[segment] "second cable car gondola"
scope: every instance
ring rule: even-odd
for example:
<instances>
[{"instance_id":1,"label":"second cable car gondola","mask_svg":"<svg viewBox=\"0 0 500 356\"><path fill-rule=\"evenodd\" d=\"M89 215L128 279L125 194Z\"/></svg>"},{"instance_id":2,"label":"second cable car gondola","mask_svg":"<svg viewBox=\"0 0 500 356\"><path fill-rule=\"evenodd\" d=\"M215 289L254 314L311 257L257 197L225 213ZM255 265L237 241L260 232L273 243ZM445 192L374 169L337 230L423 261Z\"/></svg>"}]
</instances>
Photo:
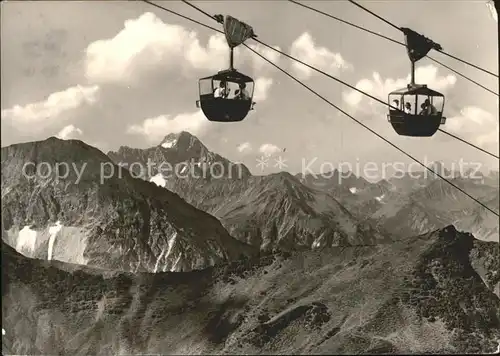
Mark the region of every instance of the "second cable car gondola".
<instances>
[{"instance_id":1,"label":"second cable car gondola","mask_svg":"<svg viewBox=\"0 0 500 356\"><path fill-rule=\"evenodd\" d=\"M441 124L445 124L446 118L442 116L442 112L445 100L444 95L434 90L430 89L425 85L410 84L407 88L400 89L392 92L388 95L389 103L393 103L388 115L388 118L392 126L397 133L402 136L429 137L433 135L438 129ZM394 107L398 107L397 111Z\"/></svg>"},{"instance_id":2,"label":"second cable car gondola","mask_svg":"<svg viewBox=\"0 0 500 356\"><path fill-rule=\"evenodd\" d=\"M444 105L445 98L443 94L429 88L424 84L420 85L415 83L415 62L425 57L431 49L442 50L442 47L429 39L407 28L402 28L404 33L408 56L411 63L411 82L407 87L389 93L388 98L389 109L388 120L396 132L401 136L428 137L433 136L438 129L440 125L445 124L446 119L443 115Z\"/></svg>"},{"instance_id":3,"label":"second cable car gondola","mask_svg":"<svg viewBox=\"0 0 500 356\"><path fill-rule=\"evenodd\" d=\"M196 103L196 106L201 109L208 120L218 122L237 122L242 121L253 108L254 104L253 100L254 82L252 78L237 71L234 67L234 48L243 43L247 39L255 36L252 27L228 15L225 19L220 15L216 15L217 20L224 25L224 32L230 51L229 69L220 71L214 75L199 79L199 99Z\"/></svg>"}]
</instances>

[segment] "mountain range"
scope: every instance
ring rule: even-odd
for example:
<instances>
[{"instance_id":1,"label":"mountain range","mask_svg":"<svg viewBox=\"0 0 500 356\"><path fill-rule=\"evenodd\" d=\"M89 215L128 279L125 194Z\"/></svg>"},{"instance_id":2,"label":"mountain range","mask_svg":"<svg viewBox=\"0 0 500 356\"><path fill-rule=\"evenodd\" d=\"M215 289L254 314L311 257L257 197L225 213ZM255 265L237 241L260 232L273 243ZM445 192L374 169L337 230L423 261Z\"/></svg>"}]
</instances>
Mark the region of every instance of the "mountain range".
<instances>
[{"instance_id":1,"label":"mountain range","mask_svg":"<svg viewBox=\"0 0 500 356\"><path fill-rule=\"evenodd\" d=\"M372 244L391 240L388 236L372 228L370 224L359 220L330 194L306 186L288 172L282 172L266 176L252 176L247 167L237 164L209 151L199 140L187 132L182 132L175 137L169 134L158 146L144 150L122 147L116 152L109 152L108 156L118 165L130 165L135 162L153 167L165 166L174 167L179 173L184 169L192 174L167 174L150 169L150 175L142 175L143 179L155 181L160 185L176 193L189 203L217 217L232 236L264 251L272 250L277 248L289 250L340 245L355 245ZM221 171L216 171L210 167L223 167Z\"/></svg>"},{"instance_id":2,"label":"mountain range","mask_svg":"<svg viewBox=\"0 0 500 356\"><path fill-rule=\"evenodd\" d=\"M245 354L362 354L494 353L500 345L499 251L497 242L484 242L448 226L432 233L400 239L389 245L337 247L297 252L291 256L274 255L219 265L198 271L186 272L112 272L59 262L26 258L2 242L2 341L3 354Z\"/></svg>"},{"instance_id":3,"label":"mountain range","mask_svg":"<svg viewBox=\"0 0 500 356\"><path fill-rule=\"evenodd\" d=\"M499 241L499 230L498 217L458 190L457 186L494 211L499 211L499 184L497 172L492 172L488 175L479 175L475 177L457 172L446 171L439 163L433 163L429 168L444 175L451 184L435 176L431 173L415 172L397 178L383 179L372 184L363 179L344 173L335 172L327 175L327 180L321 176L307 175L303 177L298 175L304 184L334 194L343 205L352 211L357 211L360 217L368 218L375 222L375 227L397 236L403 235L408 236L419 234L441 228L452 223L462 230L474 233L477 238L485 240Z\"/></svg>"},{"instance_id":4,"label":"mountain range","mask_svg":"<svg viewBox=\"0 0 500 356\"><path fill-rule=\"evenodd\" d=\"M104 153L78 140L64 140L50 138L43 141L12 145L1 149L2 199L2 239L28 257L44 258L121 270L138 271L182 271L205 267L224 260L231 260L256 253L255 249L231 237L217 219L187 203L177 195L152 183L131 176L127 170L114 165Z\"/></svg>"},{"instance_id":5,"label":"mountain range","mask_svg":"<svg viewBox=\"0 0 500 356\"><path fill-rule=\"evenodd\" d=\"M151 162L154 168L166 163L172 166L181 164L182 169L188 165L193 173L188 175L166 174L153 170L149 175L143 174L143 179L155 181L162 186L178 194L189 203L217 217L234 237L262 249L297 246L318 246L317 236L328 236L322 246L340 243L358 244L388 241L402 234L409 236L435 230L452 223L465 231L473 232L478 238L486 240L499 240L497 217L484 208L478 208L478 204L446 182L427 171L409 172L373 183L350 172L333 171L328 174L315 175L298 173L294 176L284 172L264 176L253 176L245 165L233 163L217 154L211 153L202 142L186 131L176 135L168 135L158 146L143 150L122 147L116 152L107 153L115 163L129 165L133 162ZM444 176L495 211L499 210L498 197L499 188L498 172L492 172L488 175L447 170L441 162L434 162L427 167ZM204 163L208 167L224 167L223 171L218 171L216 180L211 174L200 174L196 171ZM205 172L212 170L205 167ZM313 218L304 219L306 215Z\"/></svg>"},{"instance_id":6,"label":"mountain range","mask_svg":"<svg viewBox=\"0 0 500 356\"><path fill-rule=\"evenodd\" d=\"M167 136L157 146L145 149L123 147L107 155L82 141L51 138L1 148L2 200L2 354L283 354L492 353L500 349L500 267L498 218L445 181L416 173L370 182L347 172L332 171L329 177L284 173L254 176L247 167L210 151L199 139L187 132ZM448 180L498 212L498 173L493 172L477 180L458 173ZM433 163L431 169L444 169L439 163Z\"/></svg>"}]
</instances>

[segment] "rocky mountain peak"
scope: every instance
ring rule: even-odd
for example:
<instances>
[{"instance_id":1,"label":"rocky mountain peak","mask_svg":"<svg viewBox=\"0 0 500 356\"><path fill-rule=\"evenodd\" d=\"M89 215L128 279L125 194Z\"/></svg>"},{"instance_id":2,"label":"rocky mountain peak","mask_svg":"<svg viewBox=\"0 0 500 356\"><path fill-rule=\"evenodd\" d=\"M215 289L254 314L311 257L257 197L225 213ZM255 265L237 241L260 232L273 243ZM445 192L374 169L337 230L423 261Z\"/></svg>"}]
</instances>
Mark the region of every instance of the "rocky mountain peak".
<instances>
[{"instance_id":1,"label":"rocky mountain peak","mask_svg":"<svg viewBox=\"0 0 500 356\"><path fill-rule=\"evenodd\" d=\"M182 131L178 133L171 133L165 136L159 145L164 148L167 149L173 148L178 150L191 151L193 150L198 151L209 151L206 147L197 137L186 131Z\"/></svg>"},{"instance_id":2,"label":"rocky mountain peak","mask_svg":"<svg viewBox=\"0 0 500 356\"><path fill-rule=\"evenodd\" d=\"M108 157L117 164L125 166L132 170L137 171L135 175L144 179L149 180L161 173L163 178L175 176L175 173L180 172L177 178L186 179L192 178L196 179L200 178L209 179L213 176L220 177L238 177L239 179L251 176L249 169L242 164L236 164L221 156L209 150L197 137L186 131L178 133L173 133L166 135L159 145L145 149L122 147L116 152L112 151L108 152ZM148 169L141 169L138 167L148 167Z\"/></svg>"}]
</instances>

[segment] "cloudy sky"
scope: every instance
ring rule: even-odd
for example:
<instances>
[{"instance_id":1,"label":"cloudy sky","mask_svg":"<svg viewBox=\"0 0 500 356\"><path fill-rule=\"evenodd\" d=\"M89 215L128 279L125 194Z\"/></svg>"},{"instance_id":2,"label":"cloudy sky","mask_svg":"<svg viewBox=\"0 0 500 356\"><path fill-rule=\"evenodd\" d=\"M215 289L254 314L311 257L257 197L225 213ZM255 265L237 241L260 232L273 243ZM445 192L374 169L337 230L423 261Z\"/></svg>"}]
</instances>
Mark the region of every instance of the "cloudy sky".
<instances>
[{"instance_id":1,"label":"cloudy sky","mask_svg":"<svg viewBox=\"0 0 500 356\"><path fill-rule=\"evenodd\" d=\"M167 133L185 130L197 136L212 150L232 160L245 163L256 174L262 173L256 166L256 159L263 154L283 155L289 171L299 172L304 164L317 170L344 162L362 165L367 162L410 162L405 156L327 104L244 48L239 49L234 62L237 68L255 79L255 110L241 123L225 124L208 122L196 108L198 78L213 74L228 65L228 50L223 36L142 2L103 1L17 2L3 1L1 15L1 132L2 146L56 136L63 138L78 138L107 152L123 145L142 148L157 145ZM389 91L406 86L410 67L404 48L285 1L196 1L208 13L230 14L251 25L261 40L385 100ZM363 1L365 6L401 26L410 27L441 44L445 51L498 73L497 22L485 1L429 1ZM384 107L319 74L311 71L249 40L250 45L401 148L422 161L477 162L497 170L499 161L440 133L431 138L407 138L398 136L388 124ZM498 155L498 97L424 58L417 65L416 80L446 94L445 116L449 118L445 129ZM401 33L345 1L314 1L307 4L400 41L404 40ZM430 52L432 56L497 92L499 80L436 52ZM162 5L214 26L220 26L179 1L157 1ZM271 166L263 174L277 170Z\"/></svg>"}]
</instances>

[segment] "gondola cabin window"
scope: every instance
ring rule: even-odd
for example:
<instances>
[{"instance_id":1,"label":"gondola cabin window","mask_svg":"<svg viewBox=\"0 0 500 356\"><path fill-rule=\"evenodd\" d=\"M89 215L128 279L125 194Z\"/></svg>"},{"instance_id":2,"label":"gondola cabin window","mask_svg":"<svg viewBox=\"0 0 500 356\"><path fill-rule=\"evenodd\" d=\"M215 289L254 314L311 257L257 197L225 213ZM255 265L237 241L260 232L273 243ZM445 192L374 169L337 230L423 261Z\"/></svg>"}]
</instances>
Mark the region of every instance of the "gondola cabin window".
<instances>
[{"instance_id":1,"label":"gondola cabin window","mask_svg":"<svg viewBox=\"0 0 500 356\"><path fill-rule=\"evenodd\" d=\"M214 95L213 94L215 88L213 87L211 78L206 78L208 79L201 79L199 82L199 90L200 96L210 95Z\"/></svg>"},{"instance_id":2,"label":"gondola cabin window","mask_svg":"<svg viewBox=\"0 0 500 356\"><path fill-rule=\"evenodd\" d=\"M443 97L438 97L426 95L414 95L408 94L406 95L391 95L391 110L395 110L396 107L402 111L406 114L413 115L441 115L443 110L444 102Z\"/></svg>"},{"instance_id":3,"label":"gondola cabin window","mask_svg":"<svg viewBox=\"0 0 500 356\"><path fill-rule=\"evenodd\" d=\"M252 81L247 83L241 82L240 83L229 81L213 80L214 97L217 98L230 99L234 99L251 100L253 94L254 84Z\"/></svg>"}]
</instances>

